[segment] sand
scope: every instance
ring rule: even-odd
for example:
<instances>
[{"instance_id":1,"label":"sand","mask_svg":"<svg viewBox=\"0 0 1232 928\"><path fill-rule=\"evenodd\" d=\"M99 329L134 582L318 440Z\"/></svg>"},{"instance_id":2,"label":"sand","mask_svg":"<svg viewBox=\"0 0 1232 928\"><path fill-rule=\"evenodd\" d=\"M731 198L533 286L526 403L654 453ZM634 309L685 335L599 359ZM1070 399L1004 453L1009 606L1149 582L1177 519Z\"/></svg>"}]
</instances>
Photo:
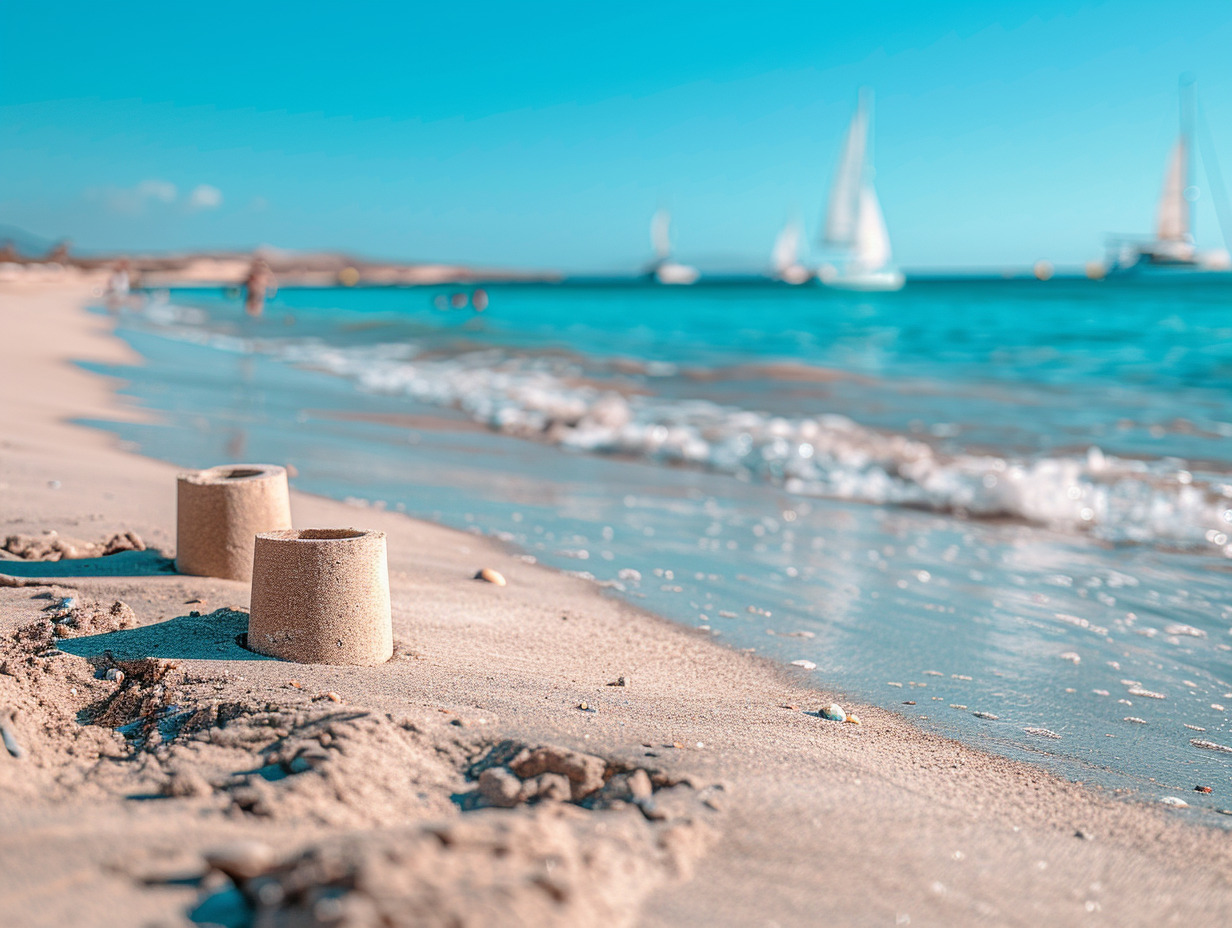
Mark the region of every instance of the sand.
<instances>
[{"instance_id":1,"label":"sand","mask_svg":"<svg viewBox=\"0 0 1232 928\"><path fill-rule=\"evenodd\" d=\"M895 714L814 687L812 674L739 653L612 598L592 583L529 564L491 541L389 513L292 493L292 515L299 526L353 526L387 533L396 656L378 668L299 665L259 657L241 646L249 592L242 582L174 575L175 467L128 453L112 437L71 420L140 416L113 395L114 385L72 363L128 359L105 317L84 314L85 288L0 284L0 359L8 394L0 409L0 534L45 534L94 544L131 531L147 548L81 560L0 560L0 661L0 733L15 752L0 747L0 922L17 925L185 925L192 912L199 923L398 925L1218 925L1232 923L1232 841L1185 810L1115 797L922 731ZM837 699L861 717L862 725L823 721L814 713ZM482 567L501 572L505 587L473 579Z\"/></svg>"}]
</instances>

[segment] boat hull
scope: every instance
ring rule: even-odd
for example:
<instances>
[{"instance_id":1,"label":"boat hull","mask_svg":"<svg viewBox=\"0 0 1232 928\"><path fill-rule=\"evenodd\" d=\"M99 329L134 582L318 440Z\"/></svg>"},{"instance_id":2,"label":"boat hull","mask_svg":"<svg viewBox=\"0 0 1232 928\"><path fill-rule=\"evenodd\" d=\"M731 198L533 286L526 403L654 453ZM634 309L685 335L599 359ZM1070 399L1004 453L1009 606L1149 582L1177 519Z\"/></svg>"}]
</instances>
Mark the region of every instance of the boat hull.
<instances>
[{"instance_id":1,"label":"boat hull","mask_svg":"<svg viewBox=\"0 0 1232 928\"><path fill-rule=\"evenodd\" d=\"M896 269L887 269L873 272L824 274L818 276L818 281L822 286L833 289L863 292L890 292L902 289L905 283L905 278L902 272Z\"/></svg>"},{"instance_id":2,"label":"boat hull","mask_svg":"<svg viewBox=\"0 0 1232 928\"><path fill-rule=\"evenodd\" d=\"M668 262L660 265L654 272L654 276L658 283L666 285L689 285L695 283L700 274L696 268L672 262Z\"/></svg>"}]
</instances>

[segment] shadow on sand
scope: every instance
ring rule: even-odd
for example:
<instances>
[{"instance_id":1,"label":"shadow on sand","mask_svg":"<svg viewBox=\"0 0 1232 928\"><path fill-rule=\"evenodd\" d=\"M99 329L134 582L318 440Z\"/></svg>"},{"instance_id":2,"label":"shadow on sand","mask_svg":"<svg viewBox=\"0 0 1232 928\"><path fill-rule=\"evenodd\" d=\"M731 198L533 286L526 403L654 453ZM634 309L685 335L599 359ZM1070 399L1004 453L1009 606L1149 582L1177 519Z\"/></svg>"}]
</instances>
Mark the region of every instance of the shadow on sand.
<instances>
[{"instance_id":1,"label":"shadow on sand","mask_svg":"<svg viewBox=\"0 0 1232 928\"><path fill-rule=\"evenodd\" d=\"M175 572L174 561L155 549L148 549L141 551L125 551L102 557L48 561L0 560L0 573L22 578L53 578L127 576L143 576L158 575Z\"/></svg>"},{"instance_id":2,"label":"shadow on sand","mask_svg":"<svg viewBox=\"0 0 1232 928\"><path fill-rule=\"evenodd\" d=\"M266 661L273 659L249 650L239 643L247 634L248 614L234 610L219 609L205 615L187 615L150 625L100 634L59 640L57 645L62 651L87 658L107 656L116 661L138 660L144 658Z\"/></svg>"}]
</instances>

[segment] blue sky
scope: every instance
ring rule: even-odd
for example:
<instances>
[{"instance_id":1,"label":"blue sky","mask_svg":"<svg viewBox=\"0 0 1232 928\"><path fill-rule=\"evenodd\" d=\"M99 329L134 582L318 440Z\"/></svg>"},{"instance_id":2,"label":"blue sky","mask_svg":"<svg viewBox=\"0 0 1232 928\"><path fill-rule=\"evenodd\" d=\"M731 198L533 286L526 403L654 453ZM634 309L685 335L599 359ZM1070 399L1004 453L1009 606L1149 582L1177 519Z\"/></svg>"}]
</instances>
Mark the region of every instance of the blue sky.
<instances>
[{"instance_id":1,"label":"blue sky","mask_svg":"<svg viewBox=\"0 0 1232 928\"><path fill-rule=\"evenodd\" d=\"M649 258L648 219L659 204L672 208L677 255L713 267L763 264L781 224L796 211L814 238L843 132L861 84L876 89L876 179L899 262L909 268L1025 264L1042 257L1070 264L1100 256L1105 232L1149 232L1168 148L1177 129L1177 75L1194 73L1215 146L1232 172L1232 16L1228 2L846 3L627 3L618 4L325 4L12 3L0 34L0 222L95 249L251 246L338 248L403 259L605 271L635 268ZM1223 245L1203 177L1196 224L1200 244Z\"/></svg>"}]
</instances>

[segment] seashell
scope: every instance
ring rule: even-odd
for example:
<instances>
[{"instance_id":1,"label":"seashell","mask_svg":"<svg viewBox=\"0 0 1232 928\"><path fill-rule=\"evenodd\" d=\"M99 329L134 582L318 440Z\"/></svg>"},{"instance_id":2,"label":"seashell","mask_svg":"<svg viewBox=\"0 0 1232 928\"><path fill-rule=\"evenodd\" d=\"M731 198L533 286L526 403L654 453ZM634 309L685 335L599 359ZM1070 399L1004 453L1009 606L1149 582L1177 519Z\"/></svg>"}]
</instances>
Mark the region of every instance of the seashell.
<instances>
[{"instance_id":1,"label":"seashell","mask_svg":"<svg viewBox=\"0 0 1232 928\"><path fill-rule=\"evenodd\" d=\"M807 670L815 670L817 665L811 661L803 659L799 659L791 662L791 666L797 666Z\"/></svg>"},{"instance_id":2,"label":"seashell","mask_svg":"<svg viewBox=\"0 0 1232 928\"><path fill-rule=\"evenodd\" d=\"M1160 799L1161 803L1174 808L1186 808L1190 805L1186 801L1178 797L1168 796Z\"/></svg>"},{"instance_id":3,"label":"seashell","mask_svg":"<svg viewBox=\"0 0 1232 928\"><path fill-rule=\"evenodd\" d=\"M506 580L500 572L490 568L483 568L477 572L474 578L488 582L501 587L506 586Z\"/></svg>"},{"instance_id":4,"label":"seashell","mask_svg":"<svg viewBox=\"0 0 1232 928\"><path fill-rule=\"evenodd\" d=\"M977 718L988 720L999 720L999 716L992 713L980 711L973 711L973 716Z\"/></svg>"},{"instance_id":5,"label":"seashell","mask_svg":"<svg viewBox=\"0 0 1232 928\"><path fill-rule=\"evenodd\" d=\"M859 717L854 715L848 715L845 720L845 722L857 725L861 724Z\"/></svg>"},{"instance_id":6,"label":"seashell","mask_svg":"<svg viewBox=\"0 0 1232 928\"><path fill-rule=\"evenodd\" d=\"M830 707L819 709L819 717L832 721L843 722L847 720L847 715L844 709L838 704L831 704Z\"/></svg>"}]
</instances>

